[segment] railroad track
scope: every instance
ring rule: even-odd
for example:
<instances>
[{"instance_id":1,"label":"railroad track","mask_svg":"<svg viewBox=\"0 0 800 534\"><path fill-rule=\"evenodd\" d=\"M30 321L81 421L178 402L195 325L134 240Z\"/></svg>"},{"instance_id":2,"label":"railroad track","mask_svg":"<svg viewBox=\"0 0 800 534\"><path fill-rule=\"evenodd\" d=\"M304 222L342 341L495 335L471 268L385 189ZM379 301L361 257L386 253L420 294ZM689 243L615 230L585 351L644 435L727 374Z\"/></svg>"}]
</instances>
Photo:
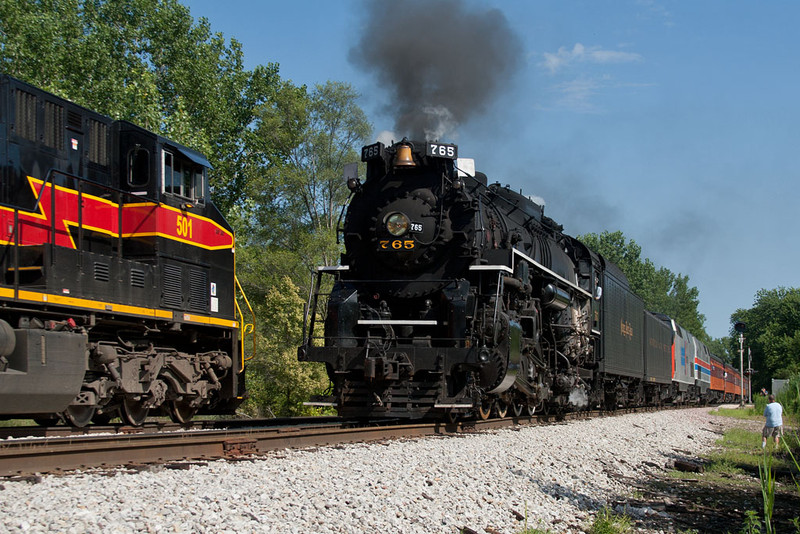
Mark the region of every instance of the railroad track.
<instances>
[{"instance_id":1,"label":"railroad track","mask_svg":"<svg viewBox=\"0 0 800 534\"><path fill-rule=\"evenodd\" d=\"M284 420L282 425L261 426L249 421L247 427L233 427L232 422L212 422L211 426L228 424L226 428L204 428L209 422L198 424L200 428L169 430L170 426L155 423L142 428L122 427L101 427L77 433L63 426L43 430L43 437L8 439L0 440L0 477L28 476L40 473L64 472L85 468L137 466L145 464L168 464L173 462L245 457L287 448L304 448L370 441L468 433L513 426L522 424L526 425L652 410L644 408L609 412L574 412L560 417L540 416L469 421L452 424L443 422L406 424L386 423L354 427L353 423L335 418L301 418L297 420Z\"/></svg>"}]
</instances>

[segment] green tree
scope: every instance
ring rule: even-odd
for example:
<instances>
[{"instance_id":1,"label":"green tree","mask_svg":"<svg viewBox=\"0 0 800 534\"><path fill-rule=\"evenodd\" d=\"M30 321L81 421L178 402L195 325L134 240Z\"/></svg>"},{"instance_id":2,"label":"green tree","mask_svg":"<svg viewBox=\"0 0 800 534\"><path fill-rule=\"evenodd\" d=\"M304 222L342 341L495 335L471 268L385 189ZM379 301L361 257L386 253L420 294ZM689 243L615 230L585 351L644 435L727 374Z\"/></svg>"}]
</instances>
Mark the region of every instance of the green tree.
<instances>
[{"instance_id":1,"label":"green tree","mask_svg":"<svg viewBox=\"0 0 800 534\"><path fill-rule=\"evenodd\" d=\"M710 340L705 330L705 316L698 311L699 299L699 290L695 287L690 287L688 276L673 273L665 267L658 267L648 258L642 259L640 246L633 240L627 240L621 231L611 232L605 231L601 234L588 233L578 238L594 251L600 254L607 260L616 264L627 275L631 289L643 299L646 309L654 312L663 313L673 318L686 329L705 342Z\"/></svg>"},{"instance_id":2,"label":"green tree","mask_svg":"<svg viewBox=\"0 0 800 534\"><path fill-rule=\"evenodd\" d=\"M366 143L373 130L364 113L356 104L358 95L348 83L330 82L318 85L309 93L308 108L308 119L302 142L292 150L283 177L283 196L286 200L286 213L291 219L295 237L293 249L297 251L307 268L313 268L319 264L336 264L340 250L336 243L336 233L340 212L350 193L343 179L343 169L345 164L359 161L359 148Z\"/></svg>"},{"instance_id":3,"label":"green tree","mask_svg":"<svg viewBox=\"0 0 800 534\"><path fill-rule=\"evenodd\" d=\"M304 306L304 300L298 295L298 289L286 275L269 287L261 306L260 315L269 318L259 333L259 353L250 363L248 375L250 398L242 410L254 416L292 416L316 413L314 409L303 406L303 402L309 399L311 395L320 393L327 388L329 381L323 364L298 363L296 348L301 344Z\"/></svg>"},{"instance_id":4,"label":"green tree","mask_svg":"<svg viewBox=\"0 0 800 534\"><path fill-rule=\"evenodd\" d=\"M705 342L710 352L724 361L734 365L735 363L738 368L738 349L735 355L731 350L731 340L728 336L720 338L713 338Z\"/></svg>"},{"instance_id":5,"label":"green tree","mask_svg":"<svg viewBox=\"0 0 800 534\"><path fill-rule=\"evenodd\" d=\"M282 112L263 119L264 123L277 125L278 134L269 133L288 155L285 161L271 166L262 176L250 182L248 206L239 213L243 226L247 228L247 244L260 248L261 264L271 265L273 273L290 275L298 286L307 287L310 274L317 265L335 264L341 251L336 235L341 209L350 194L343 179L343 165L360 160L358 148L367 141L372 129L364 113L357 105L358 94L346 83L328 82L309 91L297 91L280 102Z\"/></svg>"},{"instance_id":6,"label":"green tree","mask_svg":"<svg viewBox=\"0 0 800 534\"><path fill-rule=\"evenodd\" d=\"M109 116L130 121L205 153L214 168L210 175L213 200L237 231L237 271L258 317L259 356L251 361L248 382L256 402L249 405L250 410L287 414L299 411L298 399L307 398L307 389L324 388L328 383L314 366L298 365L294 351L301 338L303 306L312 269L320 263L335 263L340 249L336 239L339 211L349 193L342 179L343 164L358 160L357 148L367 140L372 128L357 103L358 94L347 84L332 81L309 90L280 79L277 64L260 65L249 71L244 69L241 44L212 31L207 19L194 20L188 8L173 0L0 0L0 70Z\"/></svg>"},{"instance_id":7,"label":"green tree","mask_svg":"<svg viewBox=\"0 0 800 534\"><path fill-rule=\"evenodd\" d=\"M263 173L249 181L246 200L238 204L233 212L240 229L239 276L256 302L274 303L276 297L271 287L276 286L292 292L297 315L282 315L295 336L281 341L283 349L263 351L266 359L253 361L251 367L261 389L253 392L254 398L249 407L284 415L308 412L296 402L308 399L309 394L323 392L329 383L322 367L297 363L295 350L301 340L303 305L310 289L311 273L320 264L336 264L341 248L336 235L341 208L350 193L342 177L344 164L359 160L358 148L370 137L371 126L356 102L358 95L348 84L329 82L310 91L305 88L282 92L271 107L262 107L259 117L260 123L252 135L270 140L264 145L278 147L279 153L290 154L283 162L273 158L271 165L262 167ZM274 321L274 306L262 307L260 315L268 318L262 337L267 348L276 338L271 326ZM304 379L305 373L311 373L312 378ZM286 383L295 384L287 390ZM300 382L292 382L292 375Z\"/></svg>"},{"instance_id":8,"label":"green tree","mask_svg":"<svg viewBox=\"0 0 800 534\"><path fill-rule=\"evenodd\" d=\"M790 288L780 287L772 290L761 289L756 294L753 307L749 309L738 309L731 315L731 325L740 321L745 323L746 329L744 333L746 348L751 348L754 372L753 381L754 387L771 389L771 378L788 378L800 372L800 288ZM731 327L731 350L737 354L739 350L739 336Z\"/></svg>"},{"instance_id":9,"label":"green tree","mask_svg":"<svg viewBox=\"0 0 800 534\"><path fill-rule=\"evenodd\" d=\"M349 194L341 178L343 163L357 160L356 148L366 140L372 129L356 102L358 95L346 84L329 82L309 90L279 79L277 64L261 65L245 71L240 43L213 32L207 20L192 18L188 8L173 0L0 0L0 70L116 119L126 119L205 153L213 166L210 178L213 200L237 231L237 270L256 312L261 347L248 372L248 382L255 401L248 405L250 410L286 414L296 413L309 391L326 387L327 381L318 367L297 364L294 348L299 345L304 303L310 271L316 264L335 262L339 249L335 239L338 210Z\"/></svg>"},{"instance_id":10,"label":"green tree","mask_svg":"<svg viewBox=\"0 0 800 534\"><path fill-rule=\"evenodd\" d=\"M234 38L228 44L222 34L212 32L207 19L194 20L188 8L173 0L0 0L0 70L114 118L131 121L205 153L214 167L210 175L213 199L225 213L243 198L247 182L267 164L288 157L274 145L266 147L270 137L252 135L259 128L262 109L273 107L283 91L293 91L293 87L279 78L277 64L258 66L251 71L244 70L241 46Z\"/></svg>"}]
</instances>

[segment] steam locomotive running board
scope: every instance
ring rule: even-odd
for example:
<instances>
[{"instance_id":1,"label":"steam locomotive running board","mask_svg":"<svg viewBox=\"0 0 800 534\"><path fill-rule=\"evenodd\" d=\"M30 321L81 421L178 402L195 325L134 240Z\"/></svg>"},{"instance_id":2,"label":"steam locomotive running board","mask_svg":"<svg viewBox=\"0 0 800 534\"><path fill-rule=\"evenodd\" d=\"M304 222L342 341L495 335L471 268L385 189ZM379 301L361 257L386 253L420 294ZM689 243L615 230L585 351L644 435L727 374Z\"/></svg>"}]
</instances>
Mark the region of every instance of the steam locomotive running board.
<instances>
[{"instance_id":1,"label":"steam locomotive running board","mask_svg":"<svg viewBox=\"0 0 800 534\"><path fill-rule=\"evenodd\" d=\"M519 256L531 264L540 269L544 272L568 285L579 292L590 298L593 296L591 294L580 287L574 282L570 281L544 266L529 256L516 249L513 249L513 254Z\"/></svg>"}]
</instances>

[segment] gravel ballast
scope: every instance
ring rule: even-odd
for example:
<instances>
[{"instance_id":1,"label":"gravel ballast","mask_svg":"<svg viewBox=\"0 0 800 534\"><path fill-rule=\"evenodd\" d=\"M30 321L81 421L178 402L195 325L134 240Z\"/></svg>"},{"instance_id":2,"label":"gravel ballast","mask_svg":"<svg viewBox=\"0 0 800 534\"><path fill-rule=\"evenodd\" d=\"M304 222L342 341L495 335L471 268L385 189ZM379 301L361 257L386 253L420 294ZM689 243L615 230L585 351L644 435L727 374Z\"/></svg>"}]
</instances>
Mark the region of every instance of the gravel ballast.
<instances>
[{"instance_id":1,"label":"gravel ballast","mask_svg":"<svg viewBox=\"0 0 800 534\"><path fill-rule=\"evenodd\" d=\"M110 532L243 533L247 532L306 533L455 533L465 526L478 532L517 533L526 526L548 528L556 532L581 532L598 509L625 500L632 490L624 482L624 476L640 480L676 458L689 458L709 450L730 421L710 414L710 407L625 415L451 437L428 438L305 450L282 450L252 461L213 461L183 470L156 468L149 471L89 471L57 476L44 475L39 483L0 481L0 532ZM652 509L626 509L633 517L666 514Z\"/></svg>"}]
</instances>

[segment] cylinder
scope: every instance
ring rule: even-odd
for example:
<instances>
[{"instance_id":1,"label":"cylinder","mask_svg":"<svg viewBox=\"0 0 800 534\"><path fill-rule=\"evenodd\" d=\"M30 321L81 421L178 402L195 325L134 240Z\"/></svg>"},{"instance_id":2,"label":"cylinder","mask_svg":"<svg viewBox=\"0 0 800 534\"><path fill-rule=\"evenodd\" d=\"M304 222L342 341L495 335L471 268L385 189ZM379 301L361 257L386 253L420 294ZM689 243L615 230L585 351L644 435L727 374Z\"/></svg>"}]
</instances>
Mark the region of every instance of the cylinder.
<instances>
[{"instance_id":1,"label":"cylinder","mask_svg":"<svg viewBox=\"0 0 800 534\"><path fill-rule=\"evenodd\" d=\"M542 297L542 304L544 307L557 309L558 311L566 309L571 303L571 296L565 291L551 284L549 284L543 288Z\"/></svg>"}]
</instances>

